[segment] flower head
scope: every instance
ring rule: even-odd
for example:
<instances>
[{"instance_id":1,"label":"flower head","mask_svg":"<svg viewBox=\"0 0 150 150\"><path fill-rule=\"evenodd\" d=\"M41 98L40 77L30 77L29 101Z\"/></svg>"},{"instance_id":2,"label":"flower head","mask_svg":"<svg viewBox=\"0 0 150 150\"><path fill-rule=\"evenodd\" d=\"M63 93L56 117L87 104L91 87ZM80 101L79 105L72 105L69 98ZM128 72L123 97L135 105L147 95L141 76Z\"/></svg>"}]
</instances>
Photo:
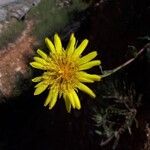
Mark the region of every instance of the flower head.
<instances>
[{"instance_id":1,"label":"flower head","mask_svg":"<svg viewBox=\"0 0 150 150\"><path fill-rule=\"evenodd\" d=\"M88 43L87 39L83 40L80 45L76 48L76 39L73 34L71 34L69 42L66 49L63 48L62 45L60 37L56 33L54 36L54 44L52 43L50 39L46 38L45 39L46 44L49 50L50 50L48 55L44 52L38 48L37 52L39 56L34 56L34 62L29 63L34 68L43 70L45 72L40 76L36 77L31 81L35 82L39 82L35 85L35 90L34 95L38 95L40 94L48 88L49 92L45 102L44 106L49 106L49 110L53 108L58 98L63 97L65 101L67 111L69 112L71 111L71 107L75 109L75 108L80 109L81 107L80 101L78 95L77 96L78 89L86 93L92 97L95 98L96 96L92 90L87 86L83 83L92 83L95 81L100 81L101 77L100 75L86 73L85 70L89 69L95 66L100 65L100 60L93 60L97 55L97 54L96 50L82 57L81 55L82 53L85 49Z\"/></svg>"}]
</instances>

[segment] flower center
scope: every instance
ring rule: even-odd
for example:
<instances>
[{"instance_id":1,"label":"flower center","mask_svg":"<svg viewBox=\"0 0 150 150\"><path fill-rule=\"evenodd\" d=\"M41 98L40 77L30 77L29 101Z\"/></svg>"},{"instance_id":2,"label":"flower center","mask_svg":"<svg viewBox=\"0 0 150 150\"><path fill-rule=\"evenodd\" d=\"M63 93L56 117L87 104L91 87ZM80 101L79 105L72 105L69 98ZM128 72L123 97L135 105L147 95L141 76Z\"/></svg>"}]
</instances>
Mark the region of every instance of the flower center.
<instances>
[{"instance_id":1,"label":"flower center","mask_svg":"<svg viewBox=\"0 0 150 150\"><path fill-rule=\"evenodd\" d=\"M75 75L77 71L77 67L74 62L66 62L68 61L65 62L61 64L60 63L60 67L58 73L64 82L65 81L72 81L75 77Z\"/></svg>"},{"instance_id":2,"label":"flower center","mask_svg":"<svg viewBox=\"0 0 150 150\"><path fill-rule=\"evenodd\" d=\"M77 84L78 80L77 75L78 70L79 72L79 67L77 61L70 57L66 56L65 52L64 54L58 56L54 55L52 56L53 60L53 69L51 71L54 73L51 73L51 78L56 84L61 92L63 92L72 88L76 88L75 87ZM50 67L52 67L51 65Z\"/></svg>"}]
</instances>

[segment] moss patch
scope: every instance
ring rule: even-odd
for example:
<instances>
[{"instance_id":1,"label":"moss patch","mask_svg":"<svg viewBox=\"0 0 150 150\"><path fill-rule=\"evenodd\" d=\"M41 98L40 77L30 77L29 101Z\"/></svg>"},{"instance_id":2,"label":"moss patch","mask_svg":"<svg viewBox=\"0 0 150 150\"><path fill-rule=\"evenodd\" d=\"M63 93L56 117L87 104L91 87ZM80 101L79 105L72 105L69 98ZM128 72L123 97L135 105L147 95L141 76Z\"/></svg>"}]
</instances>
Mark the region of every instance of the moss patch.
<instances>
[{"instance_id":1,"label":"moss patch","mask_svg":"<svg viewBox=\"0 0 150 150\"><path fill-rule=\"evenodd\" d=\"M29 18L31 19L35 18L34 19L36 23L33 31L33 35L36 36L39 41L43 40L44 37L49 35L53 35L55 32L59 32L60 30L64 28L64 26L68 24L69 22L73 17L74 12L78 12L83 10L87 8L88 5L80 0L76 0L72 2L72 4L68 7L60 8L57 6L56 5L56 0L42 0L40 4L32 9L28 15Z\"/></svg>"},{"instance_id":2,"label":"moss patch","mask_svg":"<svg viewBox=\"0 0 150 150\"><path fill-rule=\"evenodd\" d=\"M8 27L4 29L0 35L0 48L4 47L5 46L9 43L14 41L20 34L24 29L25 27L25 23L20 21L14 20L8 25Z\"/></svg>"}]
</instances>

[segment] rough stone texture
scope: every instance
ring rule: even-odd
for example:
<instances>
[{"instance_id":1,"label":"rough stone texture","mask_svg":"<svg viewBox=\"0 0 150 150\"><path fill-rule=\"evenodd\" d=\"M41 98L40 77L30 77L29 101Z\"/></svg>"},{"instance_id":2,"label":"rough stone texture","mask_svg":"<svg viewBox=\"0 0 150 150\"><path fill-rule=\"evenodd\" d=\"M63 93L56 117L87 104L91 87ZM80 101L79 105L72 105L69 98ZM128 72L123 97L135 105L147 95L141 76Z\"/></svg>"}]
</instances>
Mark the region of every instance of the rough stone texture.
<instances>
[{"instance_id":1,"label":"rough stone texture","mask_svg":"<svg viewBox=\"0 0 150 150\"><path fill-rule=\"evenodd\" d=\"M12 18L15 18L19 20L24 19L25 16L32 7L38 4L41 0L0 0L0 33L1 33L3 29L7 28L7 24L8 25L10 21L11 23Z\"/></svg>"},{"instance_id":2,"label":"rough stone texture","mask_svg":"<svg viewBox=\"0 0 150 150\"><path fill-rule=\"evenodd\" d=\"M29 35L32 29L33 24L31 21L27 23L27 27L26 28L22 33L18 39L13 43L9 43L7 47L2 49L0 52L0 102L9 97L12 97L18 95L19 89L23 87L21 86L22 87L18 87L18 83L20 86L20 82L29 77L30 73L29 72L28 61L28 57L33 53L32 49L32 45L34 42L35 41L33 37Z\"/></svg>"},{"instance_id":3,"label":"rough stone texture","mask_svg":"<svg viewBox=\"0 0 150 150\"><path fill-rule=\"evenodd\" d=\"M4 8L0 7L0 21L2 21L6 20L7 14L7 12Z\"/></svg>"},{"instance_id":4,"label":"rough stone texture","mask_svg":"<svg viewBox=\"0 0 150 150\"><path fill-rule=\"evenodd\" d=\"M27 1L21 0L0 0L0 21L4 21L10 19L12 17L19 19L23 19L21 18L24 17L28 11L32 8L32 6L36 5L41 1L39 0L25 0Z\"/></svg>"},{"instance_id":5,"label":"rough stone texture","mask_svg":"<svg viewBox=\"0 0 150 150\"><path fill-rule=\"evenodd\" d=\"M0 0L0 6L5 6L11 3L19 1L17 0Z\"/></svg>"}]
</instances>

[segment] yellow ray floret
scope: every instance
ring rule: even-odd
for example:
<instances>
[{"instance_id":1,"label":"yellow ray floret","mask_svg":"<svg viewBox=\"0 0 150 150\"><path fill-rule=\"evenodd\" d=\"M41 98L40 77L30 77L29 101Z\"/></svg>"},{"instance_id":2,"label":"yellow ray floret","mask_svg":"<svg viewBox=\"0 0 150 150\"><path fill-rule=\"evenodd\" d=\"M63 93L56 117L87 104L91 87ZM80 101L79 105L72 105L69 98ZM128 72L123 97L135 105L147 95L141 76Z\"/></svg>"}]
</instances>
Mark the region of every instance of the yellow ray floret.
<instances>
[{"instance_id":1,"label":"yellow ray floret","mask_svg":"<svg viewBox=\"0 0 150 150\"><path fill-rule=\"evenodd\" d=\"M55 48L53 44L49 38L45 38L45 42L47 46L50 51L50 52L55 53L56 52Z\"/></svg>"},{"instance_id":2,"label":"yellow ray floret","mask_svg":"<svg viewBox=\"0 0 150 150\"><path fill-rule=\"evenodd\" d=\"M68 56L72 55L75 49L75 44L76 40L73 33L72 33L68 44L66 50L66 52Z\"/></svg>"},{"instance_id":3,"label":"yellow ray floret","mask_svg":"<svg viewBox=\"0 0 150 150\"><path fill-rule=\"evenodd\" d=\"M59 38L58 34L55 34L54 37L54 42L55 48L57 53L60 54L62 53L62 46L60 36Z\"/></svg>"},{"instance_id":4,"label":"yellow ray floret","mask_svg":"<svg viewBox=\"0 0 150 150\"><path fill-rule=\"evenodd\" d=\"M42 50L38 49L37 52L42 58L46 60L47 58L47 54L45 54Z\"/></svg>"},{"instance_id":5,"label":"yellow ray floret","mask_svg":"<svg viewBox=\"0 0 150 150\"><path fill-rule=\"evenodd\" d=\"M80 65L88 62L95 58L97 56L97 52L95 51L94 51L90 53L81 58L80 57L79 63Z\"/></svg>"},{"instance_id":6,"label":"yellow ray floret","mask_svg":"<svg viewBox=\"0 0 150 150\"><path fill-rule=\"evenodd\" d=\"M78 96L78 89L89 95L94 98L96 97L95 93L84 83L94 83L95 81L99 81L101 80L101 76L96 74L90 74L85 72L85 70L87 70L95 66L97 66L101 64L101 60L93 60L97 55L96 51L91 52L83 57L81 56L88 44L88 40L86 39L82 41L80 45L76 47L76 39L73 33L72 33L70 37L70 40L65 50L64 47L63 49L61 40L58 34L54 34L54 45L53 43L49 38L45 38L45 42L47 46L50 51L49 54L47 54L38 48L37 53L39 56L34 56L34 61L30 63L31 66L37 69L43 70L44 71L42 75L35 78L31 80L36 83L34 95L38 95L45 91L47 89L49 89L49 92L44 104L44 106L48 106L50 110L54 107L58 99L62 97L64 99L67 111L70 112L71 108L76 109L80 109L81 105L80 100Z\"/></svg>"}]
</instances>

